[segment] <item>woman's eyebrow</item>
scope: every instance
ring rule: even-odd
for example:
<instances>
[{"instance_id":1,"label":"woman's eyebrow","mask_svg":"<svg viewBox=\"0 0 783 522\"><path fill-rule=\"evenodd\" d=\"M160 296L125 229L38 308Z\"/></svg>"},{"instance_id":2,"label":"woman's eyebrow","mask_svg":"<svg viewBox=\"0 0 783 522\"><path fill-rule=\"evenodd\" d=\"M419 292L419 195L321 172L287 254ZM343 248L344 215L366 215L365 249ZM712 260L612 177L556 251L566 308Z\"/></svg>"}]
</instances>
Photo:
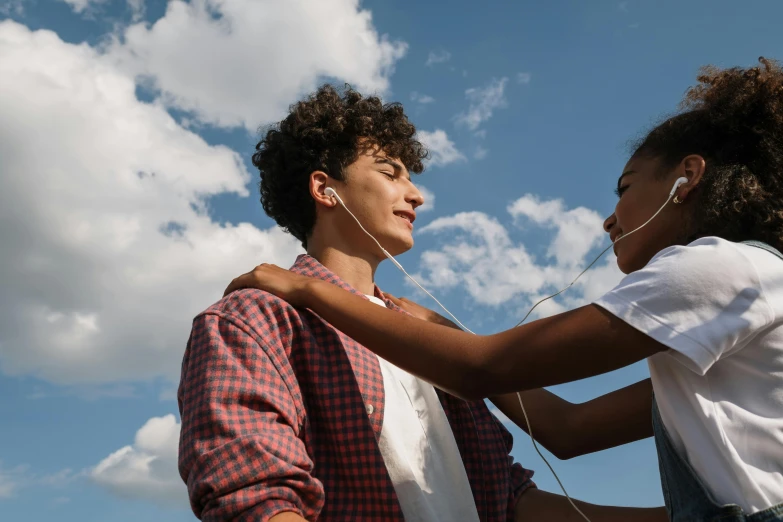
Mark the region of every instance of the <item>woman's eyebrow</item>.
<instances>
[{"instance_id":1,"label":"woman's eyebrow","mask_svg":"<svg viewBox=\"0 0 783 522\"><path fill-rule=\"evenodd\" d=\"M628 171L623 172L618 179L617 184L617 185L618 190L621 186L621 182L624 177L635 173L636 172L632 170L628 170Z\"/></svg>"}]
</instances>

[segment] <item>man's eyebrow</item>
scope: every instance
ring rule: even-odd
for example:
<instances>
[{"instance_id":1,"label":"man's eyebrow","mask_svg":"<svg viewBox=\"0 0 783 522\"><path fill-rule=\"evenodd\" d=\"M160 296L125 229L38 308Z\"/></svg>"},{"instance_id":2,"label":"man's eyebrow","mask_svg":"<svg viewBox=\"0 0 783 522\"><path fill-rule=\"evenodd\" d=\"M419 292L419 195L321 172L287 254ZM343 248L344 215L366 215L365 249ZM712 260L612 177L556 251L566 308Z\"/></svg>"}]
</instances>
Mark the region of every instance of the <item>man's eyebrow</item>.
<instances>
[{"instance_id":1,"label":"man's eyebrow","mask_svg":"<svg viewBox=\"0 0 783 522\"><path fill-rule=\"evenodd\" d=\"M636 172L632 170L628 170L628 171L623 172L618 179L617 184L617 185L618 190L621 186L621 182L624 177L635 173Z\"/></svg>"},{"instance_id":2,"label":"man's eyebrow","mask_svg":"<svg viewBox=\"0 0 783 522\"><path fill-rule=\"evenodd\" d=\"M378 164L387 164L393 167L396 171L401 172L405 170L404 166L401 164L388 158L376 158L375 163Z\"/></svg>"}]
</instances>

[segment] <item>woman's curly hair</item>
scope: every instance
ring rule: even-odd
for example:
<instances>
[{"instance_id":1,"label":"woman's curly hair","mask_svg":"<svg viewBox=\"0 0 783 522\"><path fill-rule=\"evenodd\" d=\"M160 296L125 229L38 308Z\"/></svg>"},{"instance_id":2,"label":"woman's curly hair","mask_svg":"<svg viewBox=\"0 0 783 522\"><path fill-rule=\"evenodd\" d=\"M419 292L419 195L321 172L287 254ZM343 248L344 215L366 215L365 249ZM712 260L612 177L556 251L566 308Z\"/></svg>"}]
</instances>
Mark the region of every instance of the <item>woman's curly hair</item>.
<instances>
[{"instance_id":1,"label":"woman's curly hair","mask_svg":"<svg viewBox=\"0 0 783 522\"><path fill-rule=\"evenodd\" d=\"M376 96L365 97L348 86L341 92L331 85L325 84L307 98L291 106L289 115L281 122L268 130L257 146L251 162L259 169L261 201L265 212L283 228L299 240L305 248L316 219L315 203L309 192L309 177L312 172L319 170L338 180L344 180L344 168L356 161L360 153L370 147L378 147L391 157L399 159L410 172L419 173L425 170L422 161L429 155L426 149L416 138L416 130L405 114L402 105L395 103L385 104Z\"/></svg>"},{"instance_id":2,"label":"woman's curly hair","mask_svg":"<svg viewBox=\"0 0 783 522\"><path fill-rule=\"evenodd\" d=\"M777 62L761 57L757 67L720 69L710 65L701 69L697 85L688 90L681 104L681 112L663 122L636 144L635 154L660 159L664 168L672 168L689 154L698 154L705 158L706 170L694 193L697 204L691 219L688 242L706 236L717 236L731 241L760 240L783 251L783 70Z\"/></svg>"}]
</instances>

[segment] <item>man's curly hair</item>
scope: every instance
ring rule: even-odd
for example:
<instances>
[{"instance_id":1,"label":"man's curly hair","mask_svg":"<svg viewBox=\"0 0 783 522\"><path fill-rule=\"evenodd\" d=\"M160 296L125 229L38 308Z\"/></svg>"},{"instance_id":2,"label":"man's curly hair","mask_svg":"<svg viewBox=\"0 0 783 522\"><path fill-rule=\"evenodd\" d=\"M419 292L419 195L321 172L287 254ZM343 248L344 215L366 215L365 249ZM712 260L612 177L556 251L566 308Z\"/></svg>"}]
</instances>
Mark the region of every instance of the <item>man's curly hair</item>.
<instances>
[{"instance_id":1,"label":"man's curly hair","mask_svg":"<svg viewBox=\"0 0 783 522\"><path fill-rule=\"evenodd\" d=\"M327 83L305 99L291 106L289 115L281 122L268 130L256 147L251 162L259 169L261 201L265 212L283 228L299 240L305 248L316 219L315 203L309 192L309 177L312 172L319 170L338 180L344 181L344 168L356 161L360 152L377 146L389 156L400 160L410 172L421 173L424 169L422 161L429 155L426 149L416 138L416 129L408 119L399 103L384 104L377 96L364 97L347 85L342 92Z\"/></svg>"},{"instance_id":2,"label":"man's curly hair","mask_svg":"<svg viewBox=\"0 0 783 522\"><path fill-rule=\"evenodd\" d=\"M681 112L663 122L635 145L636 155L659 159L665 168L672 168L689 154L699 154L706 160L706 170L694 193L697 204L689 223L690 241L707 236L716 236L732 241L755 239L783 250L783 70L778 62L761 57L757 67L720 69L710 65L700 69L697 85L688 90L681 104Z\"/></svg>"}]
</instances>

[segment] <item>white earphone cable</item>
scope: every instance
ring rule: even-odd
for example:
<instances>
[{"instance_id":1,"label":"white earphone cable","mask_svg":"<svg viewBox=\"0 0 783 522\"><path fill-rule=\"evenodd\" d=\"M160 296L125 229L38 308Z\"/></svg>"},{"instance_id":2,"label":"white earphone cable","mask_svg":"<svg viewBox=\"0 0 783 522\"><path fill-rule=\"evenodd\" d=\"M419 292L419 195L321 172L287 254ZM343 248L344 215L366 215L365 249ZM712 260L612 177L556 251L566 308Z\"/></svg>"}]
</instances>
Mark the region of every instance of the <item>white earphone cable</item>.
<instances>
[{"instance_id":1,"label":"white earphone cable","mask_svg":"<svg viewBox=\"0 0 783 522\"><path fill-rule=\"evenodd\" d=\"M356 222L364 233L370 237L376 244L387 258L399 269L419 288L435 301L447 314L451 316L462 329L470 333L475 333L470 330L436 298L421 285L410 275L407 272L404 268L389 252L385 250L373 235L366 230L356 216L352 213L333 189L331 191L341 205L351 216Z\"/></svg>"},{"instance_id":2,"label":"white earphone cable","mask_svg":"<svg viewBox=\"0 0 783 522\"><path fill-rule=\"evenodd\" d=\"M557 293L542 299L535 303L515 328L521 325L530 315L538 305L561 294L573 286L580 277L585 273L611 248L618 242L639 230L651 222L663 209L669 202L680 184L687 182L687 178L678 178L667 199L657 212L644 223L630 232L619 237L596 257L585 269L581 271L571 283ZM340 204L351 216L362 230L366 234L372 239L388 259L404 273L413 283L430 297L464 330L472 334L475 334L461 323L457 317L453 314L436 298L414 279L393 256L386 251L372 234L366 230L356 216L352 213L333 189L327 188L326 193L335 197ZM521 408L532 444L539 457L543 460L553 475L570 504L587 522L591 522L589 518L580 510L570 497L561 481L551 465L541 452L534 437L531 425L522 400L521 393L516 393Z\"/></svg>"},{"instance_id":3,"label":"white earphone cable","mask_svg":"<svg viewBox=\"0 0 783 522\"><path fill-rule=\"evenodd\" d=\"M567 286L558 292L537 302L533 306L519 323L515 327L520 326L529 316L537 306L547 300L557 296L565 291L575 284L578 279L588 270L611 248L618 242L634 233L652 221L663 209L670 201L677 186L675 186L666 201L651 218L641 225L627 234L621 236L605 249ZM517 392L516 394L528 429L528 433L532 442L534 449L550 470L555 478L564 494L572 506L586 521L590 522L590 520L575 504L566 491L564 486L551 465L540 450L533 435L532 427L525 409L522 398L521 393Z\"/></svg>"}]
</instances>

